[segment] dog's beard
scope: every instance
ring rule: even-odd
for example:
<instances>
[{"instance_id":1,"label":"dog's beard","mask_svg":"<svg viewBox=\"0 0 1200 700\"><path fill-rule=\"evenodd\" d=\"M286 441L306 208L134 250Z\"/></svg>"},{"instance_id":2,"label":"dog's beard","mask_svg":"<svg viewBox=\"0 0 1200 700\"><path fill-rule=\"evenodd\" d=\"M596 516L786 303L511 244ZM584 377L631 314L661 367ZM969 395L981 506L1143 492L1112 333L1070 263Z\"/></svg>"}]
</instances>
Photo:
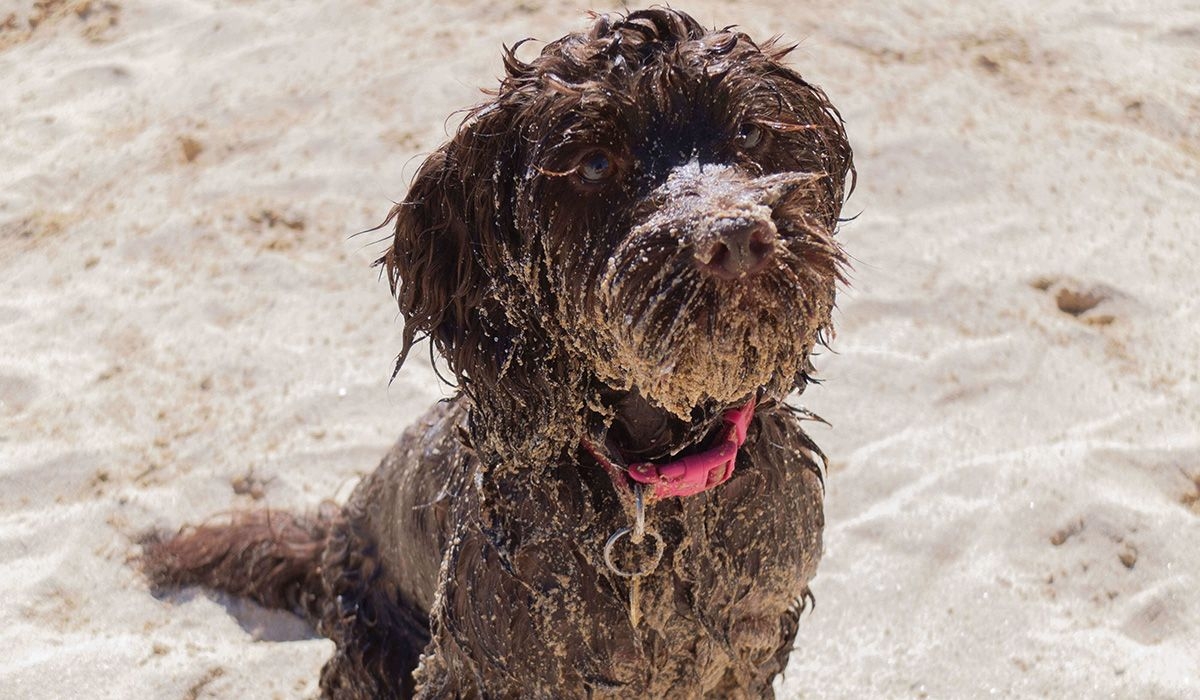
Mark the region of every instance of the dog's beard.
<instances>
[{"instance_id":1,"label":"dog's beard","mask_svg":"<svg viewBox=\"0 0 1200 700\"><path fill-rule=\"evenodd\" d=\"M730 405L764 386L774 394L786 394L808 368L808 355L830 317L841 252L830 239L815 247L803 238L779 244L767 269L739 280L717 280L696 267L690 246L675 229L666 228L635 233L614 252L601 276L591 321L597 324L596 366L603 381L616 388L637 388L647 399L683 418L690 417L693 407L713 402Z\"/></svg>"}]
</instances>

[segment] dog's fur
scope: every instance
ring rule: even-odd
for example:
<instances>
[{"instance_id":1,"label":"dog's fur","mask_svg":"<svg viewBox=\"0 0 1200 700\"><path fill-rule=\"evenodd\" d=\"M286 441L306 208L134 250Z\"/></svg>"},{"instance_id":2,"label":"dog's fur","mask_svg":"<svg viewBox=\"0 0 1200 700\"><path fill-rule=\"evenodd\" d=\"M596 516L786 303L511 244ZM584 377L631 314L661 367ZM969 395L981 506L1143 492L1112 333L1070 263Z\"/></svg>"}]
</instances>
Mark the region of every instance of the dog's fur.
<instances>
[{"instance_id":1,"label":"dog's fur","mask_svg":"<svg viewBox=\"0 0 1200 700\"><path fill-rule=\"evenodd\" d=\"M783 398L810 381L809 355L827 329L845 257L833 237L853 164L841 120L822 92L780 62L789 49L755 41L733 29L708 31L683 12L660 8L595 18L589 30L550 43L528 64L506 50L506 76L491 100L471 112L455 137L425 160L404 202L391 211L395 239L381 260L405 319L401 364L414 342L428 336L462 390L418 421L341 509L329 506L313 517L258 512L147 543L142 561L155 586L201 584L302 613L337 644L320 682L329 697L763 697L786 662L821 551L823 485L814 447ZM649 500L645 520L661 538L662 560L652 568L652 552L624 543L617 566L643 571L638 578L621 577L604 562L604 542L635 517L630 481L603 468L601 460L665 461L704 449L718 437L723 413L755 399L758 404L731 480L705 494Z\"/></svg>"}]
</instances>

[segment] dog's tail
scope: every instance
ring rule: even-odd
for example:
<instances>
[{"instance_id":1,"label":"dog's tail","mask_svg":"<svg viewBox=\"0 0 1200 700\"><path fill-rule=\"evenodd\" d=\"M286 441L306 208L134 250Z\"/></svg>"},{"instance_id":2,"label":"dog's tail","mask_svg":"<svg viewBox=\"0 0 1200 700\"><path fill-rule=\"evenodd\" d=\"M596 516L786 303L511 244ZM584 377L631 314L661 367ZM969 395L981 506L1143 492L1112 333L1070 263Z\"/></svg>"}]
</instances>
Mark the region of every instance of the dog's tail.
<instances>
[{"instance_id":1,"label":"dog's tail","mask_svg":"<svg viewBox=\"0 0 1200 700\"><path fill-rule=\"evenodd\" d=\"M152 536L144 539L140 564L155 590L191 585L198 585L250 599L267 608L290 610L316 624L320 622L322 607L327 598L320 567L332 531L341 517L337 508L329 503L317 515L308 517L268 510L236 514L228 524L187 527L170 537Z\"/></svg>"}]
</instances>

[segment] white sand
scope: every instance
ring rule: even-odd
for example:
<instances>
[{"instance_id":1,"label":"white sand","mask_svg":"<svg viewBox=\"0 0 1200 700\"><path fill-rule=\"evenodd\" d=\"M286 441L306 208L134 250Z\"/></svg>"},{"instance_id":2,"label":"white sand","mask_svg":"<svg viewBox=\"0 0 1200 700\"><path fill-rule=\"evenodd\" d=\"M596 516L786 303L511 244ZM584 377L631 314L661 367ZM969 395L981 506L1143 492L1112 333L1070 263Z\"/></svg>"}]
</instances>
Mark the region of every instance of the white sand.
<instances>
[{"instance_id":1,"label":"white sand","mask_svg":"<svg viewBox=\"0 0 1200 700\"><path fill-rule=\"evenodd\" d=\"M681 4L711 26L739 23L759 37L779 32L803 43L792 61L843 109L861 174L842 238L857 260L853 288L842 296L835 353L817 359L825 382L804 401L836 426L813 431L829 454L827 554L813 588L820 604L803 622L782 697L1200 697L1200 9L1182 0L1112 3L1023 0L964 8L953 2L762 2ZM443 394L420 353L389 389L387 382L400 333L395 311L369 263L381 247L346 235L380 221L424 154L444 139L445 118L498 76L501 41L555 37L582 24L583 4L550 2L433 4L152 1L59 3L31 33L32 1L1 0L0 28L0 698L283 698L313 696L319 667L332 648L291 619L193 592L159 602L127 563L136 533L252 506L305 508L348 491L420 409ZM1110 298L1078 317L1067 313L1092 289ZM262 500L233 488L248 474Z\"/></svg>"}]
</instances>

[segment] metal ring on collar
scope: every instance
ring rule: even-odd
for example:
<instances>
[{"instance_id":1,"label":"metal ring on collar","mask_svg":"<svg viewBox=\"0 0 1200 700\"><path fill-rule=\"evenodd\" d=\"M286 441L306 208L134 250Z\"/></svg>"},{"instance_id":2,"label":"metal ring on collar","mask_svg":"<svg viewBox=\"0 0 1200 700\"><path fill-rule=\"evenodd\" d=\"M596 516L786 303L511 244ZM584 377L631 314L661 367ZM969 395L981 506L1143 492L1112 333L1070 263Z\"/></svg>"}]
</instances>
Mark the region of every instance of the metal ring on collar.
<instances>
[{"instance_id":1,"label":"metal ring on collar","mask_svg":"<svg viewBox=\"0 0 1200 700\"><path fill-rule=\"evenodd\" d=\"M622 527L613 533L608 539L604 548L604 557L606 565L619 576L627 578L648 575L656 569L663 555L664 545L662 537L654 529L647 529L644 533L655 540L654 556L647 566L639 570L630 572L620 569L614 562L612 557L614 548L620 538L633 532L631 527Z\"/></svg>"}]
</instances>

